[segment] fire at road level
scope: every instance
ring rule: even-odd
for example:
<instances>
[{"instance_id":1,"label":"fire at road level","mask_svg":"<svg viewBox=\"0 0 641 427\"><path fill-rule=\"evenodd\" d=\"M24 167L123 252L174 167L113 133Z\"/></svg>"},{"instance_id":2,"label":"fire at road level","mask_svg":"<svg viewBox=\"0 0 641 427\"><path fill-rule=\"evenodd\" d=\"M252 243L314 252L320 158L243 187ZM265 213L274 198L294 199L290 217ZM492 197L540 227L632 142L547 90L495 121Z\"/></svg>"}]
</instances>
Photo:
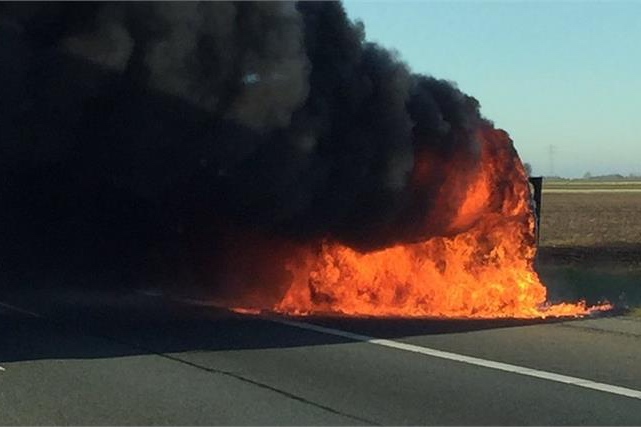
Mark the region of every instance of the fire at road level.
<instances>
[{"instance_id":1,"label":"fire at road level","mask_svg":"<svg viewBox=\"0 0 641 427\"><path fill-rule=\"evenodd\" d=\"M290 314L325 312L350 315L490 317L530 317L586 314L588 310L583 303L546 306L546 290L532 266L535 255L534 223L526 174L509 136L482 115L479 102L448 81L414 73L393 52L366 40L363 23L351 22L339 2L226 2L92 3L81 6L50 2L0 5L0 86L5 90L0 100L0 195L7 209L0 226L8 252L2 262L19 264L24 259L44 260L44 269L54 270L75 260L90 272L112 270L134 282L192 283L240 306L267 308Z\"/></svg>"},{"instance_id":2,"label":"fire at road level","mask_svg":"<svg viewBox=\"0 0 641 427\"><path fill-rule=\"evenodd\" d=\"M534 268L535 246L535 223L525 171L505 132L487 128L479 137L482 148L481 167L465 185L460 185L461 175L453 174L441 194L447 197L460 197L461 202L454 219L450 220L451 227L466 230L451 237L434 237L421 242L399 245L369 253L360 253L339 243L323 242L316 251L305 251L289 262L289 267L294 279L285 297L275 307L276 311L291 314L310 314L315 312L375 316L428 316L466 318L577 316L612 308L609 304L587 308L584 302L574 303L546 304L546 290ZM420 185L421 158L419 157L413 178L416 185ZM426 219L425 227L435 219Z\"/></svg>"}]
</instances>

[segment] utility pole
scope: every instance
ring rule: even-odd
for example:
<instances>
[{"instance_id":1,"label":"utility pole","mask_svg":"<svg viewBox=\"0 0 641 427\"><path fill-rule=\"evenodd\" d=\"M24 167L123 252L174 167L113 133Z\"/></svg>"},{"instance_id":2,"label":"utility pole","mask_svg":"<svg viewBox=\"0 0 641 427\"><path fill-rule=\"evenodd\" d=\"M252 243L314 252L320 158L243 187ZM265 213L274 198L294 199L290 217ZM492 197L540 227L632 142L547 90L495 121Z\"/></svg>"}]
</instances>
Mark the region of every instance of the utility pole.
<instances>
[{"instance_id":1,"label":"utility pole","mask_svg":"<svg viewBox=\"0 0 641 427\"><path fill-rule=\"evenodd\" d=\"M555 176L554 158L556 153L556 147L553 145L549 145L549 175L551 176Z\"/></svg>"}]
</instances>

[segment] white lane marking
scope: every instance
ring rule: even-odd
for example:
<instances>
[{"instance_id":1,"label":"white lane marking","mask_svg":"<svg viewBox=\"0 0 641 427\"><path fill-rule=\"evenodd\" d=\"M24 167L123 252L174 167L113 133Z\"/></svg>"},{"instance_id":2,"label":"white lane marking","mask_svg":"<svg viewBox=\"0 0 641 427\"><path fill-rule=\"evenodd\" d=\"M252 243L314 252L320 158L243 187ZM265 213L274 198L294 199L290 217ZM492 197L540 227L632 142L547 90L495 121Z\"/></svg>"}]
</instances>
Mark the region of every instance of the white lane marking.
<instances>
[{"instance_id":1,"label":"white lane marking","mask_svg":"<svg viewBox=\"0 0 641 427\"><path fill-rule=\"evenodd\" d=\"M328 328L308 323L270 317L264 319L277 323L298 328L346 338L353 340L381 346L459 362L468 364L552 381L637 399L641 399L641 391L575 377L503 363L444 351L385 339L380 339L335 329Z\"/></svg>"},{"instance_id":2,"label":"white lane marking","mask_svg":"<svg viewBox=\"0 0 641 427\"><path fill-rule=\"evenodd\" d=\"M3 302L0 302L0 307L3 307L7 309L18 313L27 315L38 318L41 318L42 316L34 312L17 307Z\"/></svg>"},{"instance_id":3,"label":"white lane marking","mask_svg":"<svg viewBox=\"0 0 641 427\"><path fill-rule=\"evenodd\" d=\"M265 320L289 326L321 333L347 338L354 341L367 343L439 358L502 371L552 381L623 396L641 400L641 391L624 387L607 384L570 376L499 362L439 350L385 339L381 339L336 329L329 328L309 323L283 319L283 318L260 316ZM174 301L190 305L213 305L201 300L170 297ZM145 293L149 296L157 297L162 295Z\"/></svg>"},{"instance_id":4,"label":"white lane marking","mask_svg":"<svg viewBox=\"0 0 641 427\"><path fill-rule=\"evenodd\" d=\"M34 317L38 318L42 317L39 314L26 310L14 306L6 303L0 302L0 307L4 307L6 309L16 312ZM6 369L2 366L0 366L0 372L6 371Z\"/></svg>"},{"instance_id":5,"label":"white lane marking","mask_svg":"<svg viewBox=\"0 0 641 427\"><path fill-rule=\"evenodd\" d=\"M154 297L159 297L163 296L163 292L155 289L139 289L135 291L143 296Z\"/></svg>"}]
</instances>

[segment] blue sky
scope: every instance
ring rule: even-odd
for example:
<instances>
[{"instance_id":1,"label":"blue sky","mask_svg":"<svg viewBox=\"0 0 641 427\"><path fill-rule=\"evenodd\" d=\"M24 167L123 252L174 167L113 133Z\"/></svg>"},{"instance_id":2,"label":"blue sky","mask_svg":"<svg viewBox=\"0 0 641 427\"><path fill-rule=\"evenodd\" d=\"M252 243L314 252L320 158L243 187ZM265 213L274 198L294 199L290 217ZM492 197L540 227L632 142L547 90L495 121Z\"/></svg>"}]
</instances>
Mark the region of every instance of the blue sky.
<instances>
[{"instance_id":1,"label":"blue sky","mask_svg":"<svg viewBox=\"0 0 641 427\"><path fill-rule=\"evenodd\" d=\"M608 173L641 174L641 1L628 2L546 1L531 2L503 1L434 2L430 1L345 1L344 5L350 18L364 21L368 39L389 48L395 49L412 70L457 82L460 89L478 99L485 116L510 133L523 160L532 164L535 173L577 177L588 171L594 175Z\"/></svg>"}]
</instances>

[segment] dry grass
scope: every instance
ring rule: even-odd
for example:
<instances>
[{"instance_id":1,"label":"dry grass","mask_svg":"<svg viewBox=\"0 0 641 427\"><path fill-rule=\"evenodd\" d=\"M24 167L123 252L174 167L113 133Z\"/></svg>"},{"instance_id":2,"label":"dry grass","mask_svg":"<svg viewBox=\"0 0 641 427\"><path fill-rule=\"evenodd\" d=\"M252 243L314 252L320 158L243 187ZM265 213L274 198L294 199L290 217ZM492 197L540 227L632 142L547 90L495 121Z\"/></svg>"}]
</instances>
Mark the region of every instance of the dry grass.
<instances>
[{"instance_id":1,"label":"dry grass","mask_svg":"<svg viewBox=\"0 0 641 427\"><path fill-rule=\"evenodd\" d=\"M615 190L619 191L634 190L641 190L641 180L594 181L592 180L544 180L544 190L582 190Z\"/></svg>"}]
</instances>

